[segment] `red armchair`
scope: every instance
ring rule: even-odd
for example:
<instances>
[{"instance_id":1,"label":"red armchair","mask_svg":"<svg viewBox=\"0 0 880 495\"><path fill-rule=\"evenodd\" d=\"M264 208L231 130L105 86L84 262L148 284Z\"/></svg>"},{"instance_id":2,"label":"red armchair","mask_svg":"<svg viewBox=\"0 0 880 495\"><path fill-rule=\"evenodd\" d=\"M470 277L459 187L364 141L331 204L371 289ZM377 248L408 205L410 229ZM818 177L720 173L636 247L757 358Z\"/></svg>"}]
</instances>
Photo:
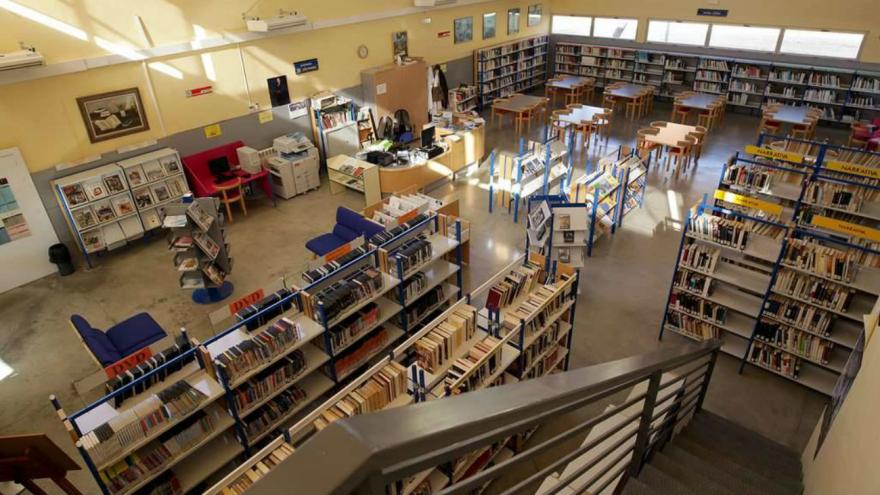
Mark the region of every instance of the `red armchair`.
<instances>
[{"instance_id":1,"label":"red armchair","mask_svg":"<svg viewBox=\"0 0 880 495\"><path fill-rule=\"evenodd\" d=\"M214 178L209 169L209 160L225 156L234 174L239 176L243 184L257 182L266 195L275 202L269 178L268 172L264 170L256 174L248 174L238 169L239 163L236 149L246 145L241 141L235 141L230 143L213 148L191 155L182 158L183 165L188 179L197 197L206 197L219 195Z\"/></svg>"}]
</instances>

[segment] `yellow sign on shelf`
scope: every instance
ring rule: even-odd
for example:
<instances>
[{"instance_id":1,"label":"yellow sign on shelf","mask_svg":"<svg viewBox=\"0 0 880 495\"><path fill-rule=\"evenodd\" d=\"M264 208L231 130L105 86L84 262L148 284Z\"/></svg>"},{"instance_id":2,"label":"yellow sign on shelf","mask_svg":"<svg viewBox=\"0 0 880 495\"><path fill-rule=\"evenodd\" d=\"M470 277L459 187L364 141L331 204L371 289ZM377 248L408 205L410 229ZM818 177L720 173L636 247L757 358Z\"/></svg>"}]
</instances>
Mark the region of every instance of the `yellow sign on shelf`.
<instances>
[{"instance_id":1,"label":"yellow sign on shelf","mask_svg":"<svg viewBox=\"0 0 880 495\"><path fill-rule=\"evenodd\" d=\"M769 148L752 145L747 145L745 148L746 153L771 159L782 160L800 164L804 162L805 155L793 152L781 150L776 150Z\"/></svg>"},{"instance_id":2,"label":"yellow sign on shelf","mask_svg":"<svg viewBox=\"0 0 880 495\"><path fill-rule=\"evenodd\" d=\"M204 133L206 138L214 138L222 135L222 130L220 124L215 124L204 127Z\"/></svg>"},{"instance_id":3,"label":"yellow sign on shelf","mask_svg":"<svg viewBox=\"0 0 880 495\"><path fill-rule=\"evenodd\" d=\"M728 191L717 189L714 194L715 199L720 200L737 205L760 210L773 215L781 215L783 210L781 205L733 193Z\"/></svg>"},{"instance_id":4,"label":"yellow sign on shelf","mask_svg":"<svg viewBox=\"0 0 880 495\"><path fill-rule=\"evenodd\" d=\"M827 169L875 179L880 179L880 169L841 161L829 161L824 165Z\"/></svg>"},{"instance_id":5,"label":"yellow sign on shelf","mask_svg":"<svg viewBox=\"0 0 880 495\"><path fill-rule=\"evenodd\" d=\"M876 242L880 242L880 230L875 229L861 225L819 215L814 215L810 221L811 225L821 228L835 231L847 235L853 235Z\"/></svg>"},{"instance_id":6,"label":"yellow sign on shelf","mask_svg":"<svg viewBox=\"0 0 880 495\"><path fill-rule=\"evenodd\" d=\"M264 124L273 121L274 118L272 110L267 110L260 112L258 115L259 122L260 124Z\"/></svg>"}]
</instances>

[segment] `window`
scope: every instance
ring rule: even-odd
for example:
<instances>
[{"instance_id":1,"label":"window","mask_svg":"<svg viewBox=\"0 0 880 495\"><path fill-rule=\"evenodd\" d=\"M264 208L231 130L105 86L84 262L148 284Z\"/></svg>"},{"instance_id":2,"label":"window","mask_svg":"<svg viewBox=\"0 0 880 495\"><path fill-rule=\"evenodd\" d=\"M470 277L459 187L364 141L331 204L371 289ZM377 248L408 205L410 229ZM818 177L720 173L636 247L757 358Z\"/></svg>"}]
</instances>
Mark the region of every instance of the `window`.
<instances>
[{"instance_id":1,"label":"window","mask_svg":"<svg viewBox=\"0 0 880 495\"><path fill-rule=\"evenodd\" d=\"M821 31L786 29L783 34L780 52L801 55L808 55L854 59L858 57L859 51L865 34Z\"/></svg>"},{"instance_id":2,"label":"window","mask_svg":"<svg viewBox=\"0 0 880 495\"><path fill-rule=\"evenodd\" d=\"M705 45L709 27L709 24L688 22L650 20L648 25L647 42L700 46Z\"/></svg>"},{"instance_id":3,"label":"window","mask_svg":"<svg viewBox=\"0 0 880 495\"><path fill-rule=\"evenodd\" d=\"M552 18L551 34L586 36L590 36L592 21L591 17L570 16L562 15L553 15Z\"/></svg>"},{"instance_id":4,"label":"window","mask_svg":"<svg viewBox=\"0 0 880 495\"><path fill-rule=\"evenodd\" d=\"M709 45L711 47L771 52L775 52L780 32L779 28L758 27L748 26L717 24L713 24L711 31Z\"/></svg>"},{"instance_id":5,"label":"window","mask_svg":"<svg viewBox=\"0 0 880 495\"><path fill-rule=\"evenodd\" d=\"M599 37L630 40L634 40L636 36L636 32L638 23L637 19L600 18L598 17L594 19L593 34L594 37Z\"/></svg>"}]
</instances>

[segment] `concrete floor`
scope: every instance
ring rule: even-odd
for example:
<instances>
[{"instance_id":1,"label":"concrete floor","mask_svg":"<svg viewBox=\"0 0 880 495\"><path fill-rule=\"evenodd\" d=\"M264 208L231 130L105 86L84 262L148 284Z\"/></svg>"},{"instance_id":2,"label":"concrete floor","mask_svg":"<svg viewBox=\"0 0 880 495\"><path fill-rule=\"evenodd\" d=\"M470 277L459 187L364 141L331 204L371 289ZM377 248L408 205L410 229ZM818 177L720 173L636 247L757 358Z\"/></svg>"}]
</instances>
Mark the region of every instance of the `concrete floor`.
<instances>
[{"instance_id":1,"label":"concrete floor","mask_svg":"<svg viewBox=\"0 0 880 495\"><path fill-rule=\"evenodd\" d=\"M45 432L79 463L80 459L47 400L50 394L55 394L70 412L87 403L75 394L71 383L98 370L67 323L70 313L81 313L98 328L109 326L138 311L149 311L165 329L187 328L192 336L201 340L215 333L206 316L213 308L192 304L188 291L181 291L163 239L133 245L100 260L97 267L63 278L51 276L0 295L0 321L6 322L0 338L0 359L14 371L0 382L0 435ZM677 220L684 218L684 211L717 186L721 164L735 151L754 141L758 117L729 113L720 128L712 131L697 169L676 181L652 169L644 209L628 216L624 227L613 237L601 239L583 271L574 336L572 367L579 367L641 353L684 340L671 334L658 343L657 336L681 233ZM305 241L332 226L336 206L363 207L363 197L353 191L332 196L325 182L320 190L280 203L274 208L265 200L250 201L248 218L238 216L228 230L236 265L231 277L241 295L283 276L296 276L304 267ZM738 360L721 354L705 407L794 449L802 450L821 413L826 398L804 387L753 367L737 375ZM461 216L472 221L471 265L465 276L467 287L476 286L523 252L525 235L522 221L517 225L505 210L489 214L485 169L431 191L437 198L455 192L461 203ZM638 124L617 119L609 143L576 157L580 172L600 153L615 149L620 143L632 145L636 129L650 121L668 119L669 105L658 104L653 114ZM487 149L515 150L518 145L508 124L499 131L493 125L487 134ZM70 478L88 494L98 491L88 473L80 470ZM821 128L818 137L840 142L845 138L843 131ZM535 127L533 138L542 133Z\"/></svg>"}]
</instances>

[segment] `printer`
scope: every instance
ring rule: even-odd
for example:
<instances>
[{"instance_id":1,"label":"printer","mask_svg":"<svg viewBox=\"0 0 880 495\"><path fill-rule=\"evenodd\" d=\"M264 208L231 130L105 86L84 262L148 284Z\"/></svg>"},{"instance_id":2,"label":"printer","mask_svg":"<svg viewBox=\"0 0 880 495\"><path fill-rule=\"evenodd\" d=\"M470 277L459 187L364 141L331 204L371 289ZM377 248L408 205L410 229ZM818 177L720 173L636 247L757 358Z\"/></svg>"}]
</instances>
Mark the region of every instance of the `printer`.
<instances>
[{"instance_id":1,"label":"printer","mask_svg":"<svg viewBox=\"0 0 880 495\"><path fill-rule=\"evenodd\" d=\"M267 158L266 167L270 175L270 181L274 194L288 200L295 196L320 187L319 162L319 157L317 149L302 133L294 133L274 139L273 148L280 154Z\"/></svg>"},{"instance_id":2,"label":"printer","mask_svg":"<svg viewBox=\"0 0 880 495\"><path fill-rule=\"evenodd\" d=\"M286 135L278 137L273 140L273 147L280 155L289 154L293 154L302 152L313 146L310 140L301 132L295 132Z\"/></svg>"}]
</instances>

